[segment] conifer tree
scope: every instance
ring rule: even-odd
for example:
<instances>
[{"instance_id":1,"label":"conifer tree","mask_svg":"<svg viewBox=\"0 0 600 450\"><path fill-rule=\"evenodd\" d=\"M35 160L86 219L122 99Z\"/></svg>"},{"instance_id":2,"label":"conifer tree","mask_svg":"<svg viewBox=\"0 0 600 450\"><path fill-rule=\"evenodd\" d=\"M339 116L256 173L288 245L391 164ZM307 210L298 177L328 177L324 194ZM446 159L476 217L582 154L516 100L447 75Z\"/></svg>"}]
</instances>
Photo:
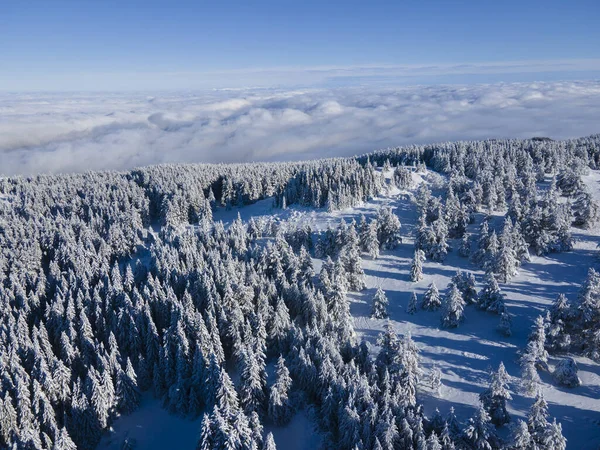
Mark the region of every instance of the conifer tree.
<instances>
[{"instance_id":1,"label":"conifer tree","mask_svg":"<svg viewBox=\"0 0 600 450\"><path fill-rule=\"evenodd\" d=\"M498 437L497 437L489 415L481 405L472 418L469 419L469 422L464 432L465 441L471 448L479 450L493 450L494 448L498 448Z\"/></svg>"},{"instance_id":2,"label":"conifer tree","mask_svg":"<svg viewBox=\"0 0 600 450\"><path fill-rule=\"evenodd\" d=\"M486 310L495 314L501 314L506 311L503 294L501 292L494 275L490 273L487 273L485 281L485 285L479 294L478 299L478 307L483 310Z\"/></svg>"},{"instance_id":3,"label":"conifer tree","mask_svg":"<svg viewBox=\"0 0 600 450\"><path fill-rule=\"evenodd\" d=\"M444 304L441 322L443 327L450 328L456 328L464 319L464 309L465 303L459 290L453 283L451 283Z\"/></svg>"},{"instance_id":4,"label":"conifer tree","mask_svg":"<svg viewBox=\"0 0 600 450\"><path fill-rule=\"evenodd\" d=\"M492 373L490 379L490 385L487 390L480 394L480 401L490 416L492 423L497 426L502 426L510 421L510 417L506 408L506 401L512 398L508 390L508 385L509 377L502 362L501 362L497 370Z\"/></svg>"},{"instance_id":5,"label":"conifer tree","mask_svg":"<svg viewBox=\"0 0 600 450\"><path fill-rule=\"evenodd\" d=\"M373 298L372 305L371 314L371 318L379 319L383 319L388 318L387 308L389 303L384 291L379 286Z\"/></svg>"},{"instance_id":6,"label":"conifer tree","mask_svg":"<svg viewBox=\"0 0 600 450\"><path fill-rule=\"evenodd\" d=\"M434 311L438 310L441 306L442 302L441 301L440 295L435 282L432 282L425 293L421 304L421 308L428 311Z\"/></svg>"},{"instance_id":7,"label":"conifer tree","mask_svg":"<svg viewBox=\"0 0 600 450\"><path fill-rule=\"evenodd\" d=\"M497 329L501 334L509 338L512 334L512 318L509 312L502 312L500 315L500 321L498 326Z\"/></svg>"},{"instance_id":8,"label":"conifer tree","mask_svg":"<svg viewBox=\"0 0 600 450\"><path fill-rule=\"evenodd\" d=\"M413 293L412 291L410 299L407 306L407 313L412 315L416 313L417 311L417 303L418 305L417 295L414 291Z\"/></svg>"},{"instance_id":9,"label":"conifer tree","mask_svg":"<svg viewBox=\"0 0 600 450\"><path fill-rule=\"evenodd\" d=\"M413 260L411 266L410 278L412 282L416 282L420 281L423 277L423 263L425 260L425 253L419 249L415 249Z\"/></svg>"},{"instance_id":10,"label":"conifer tree","mask_svg":"<svg viewBox=\"0 0 600 450\"><path fill-rule=\"evenodd\" d=\"M270 419L276 424L280 426L288 423L292 416L293 410L290 402L289 393L292 383L284 358L280 356L277 363L276 370L276 379L275 384L271 387L269 396L268 413Z\"/></svg>"}]
</instances>

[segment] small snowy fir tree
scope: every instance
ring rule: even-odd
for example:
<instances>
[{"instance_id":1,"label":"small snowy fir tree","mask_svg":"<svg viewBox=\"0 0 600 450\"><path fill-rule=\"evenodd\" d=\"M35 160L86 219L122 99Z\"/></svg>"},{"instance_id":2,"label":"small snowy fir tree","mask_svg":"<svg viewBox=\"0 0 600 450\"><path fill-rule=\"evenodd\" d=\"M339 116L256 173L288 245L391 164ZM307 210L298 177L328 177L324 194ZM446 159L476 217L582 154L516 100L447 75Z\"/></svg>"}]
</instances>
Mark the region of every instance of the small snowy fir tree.
<instances>
[{"instance_id":1,"label":"small snowy fir tree","mask_svg":"<svg viewBox=\"0 0 600 450\"><path fill-rule=\"evenodd\" d=\"M531 450L535 448L533 444L533 439L530 433L526 422L520 419L511 426L510 440L509 444L511 449L518 450Z\"/></svg>"},{"instance_id":2,"label":"small snowy fir tree","mask_svg":"<svg viewBox=\"0 0 600 450\"><path fill-rule=\"evenodd\" d=\"M465 303L460 292L455 284L451 283L449 290L444 303L444 309L441 321L443 327L448 328L456 328L464 319L464 309Z\"/></svg>"},{"instance_id":3,"label":"small snowy fir tree","mask_svg":"<svg viewBox=\"0 0 600 450\"><path fill-rule=\"evenodd\" d=\"M462 238L458 253L460 256L465 258L469 258L471 254L471 241L469 233L465 233Z\"/></svg>"},{"instance_id":4,"label":"small snowy fir tree","mask_svg":"<svg viewBox=\"0 0 600 450\"><path fill-rule=\"evenodd\" d=\"M421 304L421 308L428 311L435 311L439 309L441 305L441 300L440 295L435 282L432 282L425 293Z\"/></svg>"},{"instance_id":5,"label":"small snowy fir tree","mask_svg":"<svg viewBox=\"0 0 600 450\"><path fill-rule=\"evenodd\" d=\"M536 317L532 330L529 336L526 351L532 354L535 359L535 363L537 367L543 370L548 370L547 364L549 355L545 348L546 344L545 325L545 321L542 315Z\"/></svg>"},{"instance_id":6,"label":"small snowy fir tree","mask_svg":"<svg viewBox=\"0 0 600 450\"><path fill-rule=\"evenodd\" d=\"M367 228L365 239L365 250L373 260L377 259L379 257L380 245L377 235L378 226L376 220L371 220Z\"/></svg>"},{"instance_id":7,"label":"small snowy fir tree","mask_svg":"<svg viewBox=\"0 0 600 450\"><path fill-rule=\"evenodd\" d=\"M414 315L417 311L417 307L418 301L416 292L412 292L411 295L407 308L407 313L412 315L413 313Z\"/></svg>"},{"instance_id":8,"label":"small snowy fir tree","mask_svg":"<svg viewBox=\"0 0 600 450\"><path fill-rule=\"evenodd\" d=\"M385 293L381 287L378 287L373 299L372 303L371 318L378 319L383 319L388 318L388 314L387 309L389 302L387 298Z\"/></svg>"},{"instance_id":9,"label":"small snowy fir tree","mask_svg":"<svg viewBox=\"0 0 600 450\"><path fill-rule=\"evenodd\" d=\"M272 432L269 432L265 438L263 443L262 450L275 450L277 449Z\"/></svg>"},{"instance_id":10,"label":"small snowy fir tree","mask_svg":"<svg viewBox=\"0 0 600 450\"><path fill-rule=\"evenodd\" d=\"M484 287L481 291L478 297L478 307L483 310L486 310L495 314L501 314L506 311L506 308L503 295L493 274L489 272L486 276L486 283Z\"/></svg>"},{"instance_id":11,"label":"small snowy fir tree","mask_svg":"<svg viewBox=\"0 0 600 450\"><path fill-rule=\"evenodd\" d=\"M525 394L531 396L532 396L537 392L539 384L541 381L536 368L536 358L534 353L526 349L520 358L521 376L521 384Z\"/></svg>"},{"instance_id":12,"label":"small snowy fir tree","mask_svg":"<svg viewBox=\"0 0 600 450\"><path fill-rule=\"evenodd\" d=\"M276 369L276 379L275 384L271 387L269 396L268 411L269 418L277 425L281 426L287 424L291 418L293 413L293 409L290 402L289 395L290 388L292 384L292 380L290 377L289 371L286 366L284 358L280 356L277 362Z\"/></svg>"},{"instance_id":13,"label":"small snowy fir tree","mask_svg":"<svg viewBox=\"0 0 600 450\"><path fill-rule=\"evenodd\" d=\"M557 365L553 373L553 376L557 383L563 386L570 387L576 387L581 385L581 381L578 376L577 372L578 372L577 364L573 359L569 357L561 360Z\"/></svg>"},{"instance_id":14,"label":"small snowy fir tree","mask_svg":"<svg viewBox=\"0 0 600 450\"><path fill-rule=\"evenodd\" d=\"M415 249L413 260L411 266L410 278L412 282L417 282L423 279L423 263L425 260L425 253L419 249Z\"/></svg>"},{"instance_id":15,"label":"small snowy fir tree","mask_svg":"<svg viewBox=\"0 0 600 450\"><path fill-rule=\"evenodd\" d=\"M483 407L479 406L478 410L472 418L470 418L467 426L464 431L464 438L469 447L478 450L492 450L498 447L499 441L489 415Z\"/></svg>"},{"instance_id":16,"label":"small snowy fir tree","mask_svg":"<svg viewBox=\"0 0 600 450\"><path fill-rule=\"evenodd\" d=\"M464 299L467 304L473 304L477 302L477 292L475 286L475 279L472 273L458 270L452 278L452 282L455 284L462 294Z\"/></svg>"},{"instance_id":17,"label":"small snowy fir tree","mask_svg":"<svg viewBox=\"0 0 600 450\"><path fill-rule=\"evenodd\" d=\"M498 332L506 337L510 337L512 334L512 319L511 314L505 311L500 314L500 320L499 324L497 328Z\"/></svg>"},{"instance_id":18,"label":"small snowy fir tree","mask_svg":"<svg viewBox=\"0 0 600 450\"><path fill-rule=\"evenodd\" d=\"M497 426L502 426L510 421L510 417L506 408L506 401L512 398L508 390L508 385L509 377L502 362L501 362L497 371L492 372L490 379L490 384L489 388L480 394L480 400L483 406L490 415L492 423Z\"/></svg>"},{"instance_id":19,"label":"small snowy fir tree","mask_svg":"<svg viewBox=\"0 0 600 450\"><path fill-rule=\"evenodd\" d=\"M548 425L544 434L542 442L546 449L559 450L565 450L567 446L567 442L566 438L562 435L562 425L556 422L556 419L552 419L554 420Z\"/></svg>"},{"instance_id":20,"label":"small snowy fir tree","mask_svg":"<svg viewBox=\"0 0 600 450\"><path fill-rule=\"evenodd\" d=\"M438 366L434 366L431 370L429 377L429 383L432 390L435 394L439 395L441 391L442 383L441 378L442 374L441 371Z\"/></svg>"}]
</instances>

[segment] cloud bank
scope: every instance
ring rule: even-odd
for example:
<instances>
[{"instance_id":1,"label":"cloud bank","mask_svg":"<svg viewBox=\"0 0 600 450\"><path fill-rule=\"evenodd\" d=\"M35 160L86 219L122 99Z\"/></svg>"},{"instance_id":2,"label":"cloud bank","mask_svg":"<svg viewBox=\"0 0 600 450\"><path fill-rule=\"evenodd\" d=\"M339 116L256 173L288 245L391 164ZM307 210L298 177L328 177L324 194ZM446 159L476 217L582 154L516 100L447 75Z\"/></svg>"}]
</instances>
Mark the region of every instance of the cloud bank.
<instances>
[{"instance_id":1,"label":"cloud bank","mask_svg":"<svg viewBox=\"0 0 600 450\"><path fill-rule=\"evenodd\" d=\"M381 87L290 90L223 90L200 93L134 94L0 94L0 173L5 175L68 172L102 169L126 169L147 164L183 162L231 162L289 160L354 154L397 145L464 139L546 136L557 138L576 137L600 132L600 81L578 82L522 83L460 86Z\"/></svg>"}]
</instances>

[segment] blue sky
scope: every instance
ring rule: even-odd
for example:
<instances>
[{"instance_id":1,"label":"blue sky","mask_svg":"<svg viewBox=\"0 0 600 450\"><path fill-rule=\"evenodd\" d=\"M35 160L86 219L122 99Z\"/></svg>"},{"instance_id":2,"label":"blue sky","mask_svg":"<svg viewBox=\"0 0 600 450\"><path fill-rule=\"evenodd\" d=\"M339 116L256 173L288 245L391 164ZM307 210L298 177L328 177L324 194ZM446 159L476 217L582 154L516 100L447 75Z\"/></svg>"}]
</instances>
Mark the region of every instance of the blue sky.
<instances>
[{"instance_id":1,"label":"blue sky","mask_svg":"<svg viewBox=\"0 0 600 450\"><path fill-rule=\"evenodd\" d=\"M329 85L367 82L404 83L515 81L562 79L587 79L600 77L600 7L597 1L348 1L170 1L92 0L64 1L5 0L0 3L0 90L113 90L300 85Z\"/></svg>"}]
</instances>

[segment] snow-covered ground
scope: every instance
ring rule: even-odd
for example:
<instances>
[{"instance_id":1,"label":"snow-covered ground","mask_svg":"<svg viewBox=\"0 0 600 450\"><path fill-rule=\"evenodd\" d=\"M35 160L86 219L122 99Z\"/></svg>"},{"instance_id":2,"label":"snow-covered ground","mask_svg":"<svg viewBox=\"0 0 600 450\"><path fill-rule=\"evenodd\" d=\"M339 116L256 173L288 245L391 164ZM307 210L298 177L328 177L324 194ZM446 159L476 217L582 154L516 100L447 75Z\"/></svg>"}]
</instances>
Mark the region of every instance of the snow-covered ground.
<instances>
[{"instance_id":1,"label":"snow-covered ground","mask_svg":"<svg viewBox=\"0 0 600 450\"><path fill-rule=\"evenodd\" d=\"M239 214L243 220L271 215L310 223L313 230L326 228L329 222L334 226L342 219L358 221L360 214L373 217L382 204L392 206L402 222L403 243L394 251L384 251L378 260L363 259L367 288L363 292L350 294L357 335L368 342L373 352L377 352L376 339L386 322L369 318L372 297L379 285L385 290L390 302L389 312L392 323L399 333L411 333L420 350L424 374L420 397L429 415L438 407L444 416L453 405L460 420L467 420L475 410L480 392L487 386L489 368L495 368L502 360L510 376L519 377L518 350L524 348L533 321L562 292L573 301L590 266L599 266L597 246L600 241L600 229L586 230L572 229L577 242L572 252L532 258L509 283L501 285L509 311L513 316L512 337L504 337L497 332L498 316L479 311L471 306L467 307L465 321L458 329L450 330L440 328L440 312L419 311L413 315L406 314L406 306L413 290L420 298L431 282L435 282L443 295L450 279L458 269L474 273L480 289L484 273L469 261L457 255L458 241L450 242L454 249L443 263L425 262L423 281L413 283L408 279L414 249L413 238L417 215L410 193L393 189L387 195L362 206L333 213L293 207L286 210L272 209L272 200L268 199L240 209L217 211L215 220L232 221ZM549 373L541 373L543 393L549 405L549 413L561 422L570 449L597 449L600 445L600 365L587 358L575 356L582 384L579 388L565 388L556 386ZM130 416L121 418L113 425L114 433L102 441L100 449L116 449L126 436L134 437L142 449L162 449L167 441L170 448L194 448L200 428L199 422L178 418L161 409L159 403L145 396L142 407ZM285 450L314 449L317 445L311 423L302 411L285 429L271 428L278 448ZM522 395L516 380L511 384L512 399L509 403L509 411L515 417L524 417L534 400ZM441 369L443 386L439 395L433 392L426 386L427 372L435 364ZM600 172L594 172L583 178L596 199L600 202ZM470 232L477 233L478 222L469 227ZM416 183L423 182L422 175L414 174ZM494 225L500 226L503 220L498 217ZM559 360L551 358L551 367ZM321 262L315 261L317 270Z\"/></svg>"}]
</instances>

